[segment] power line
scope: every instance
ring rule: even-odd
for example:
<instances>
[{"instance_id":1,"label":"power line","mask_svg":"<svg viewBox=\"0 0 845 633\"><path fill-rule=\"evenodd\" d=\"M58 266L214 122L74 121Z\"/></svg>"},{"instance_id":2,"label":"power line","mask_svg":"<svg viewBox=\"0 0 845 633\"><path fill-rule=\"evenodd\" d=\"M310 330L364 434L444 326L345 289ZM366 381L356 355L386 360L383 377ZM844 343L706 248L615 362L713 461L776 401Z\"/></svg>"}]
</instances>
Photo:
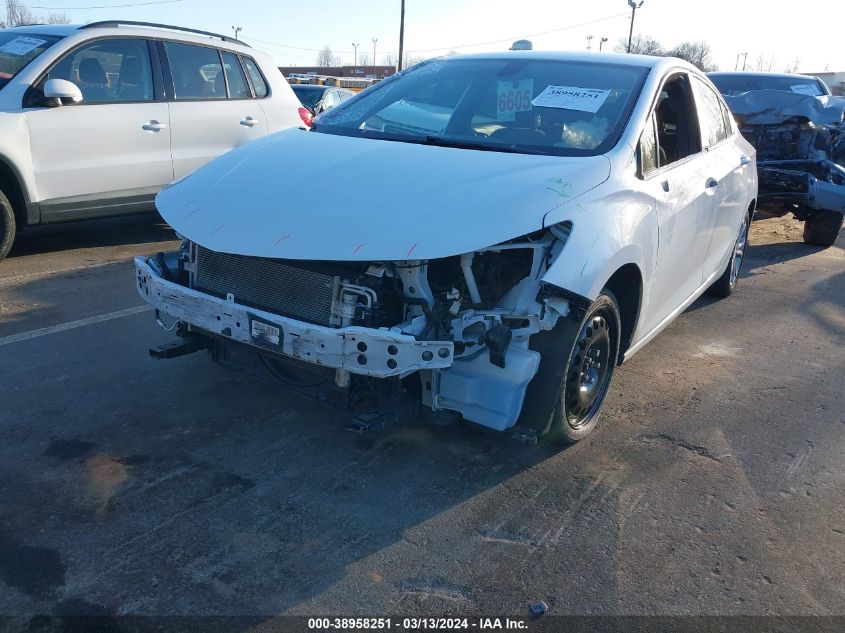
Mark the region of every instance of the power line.
<instances>
[{"instance_id":1,"label":"power line","mask_svg":"<svg viewBox=\"0 0 845 633\"><path fill-rule=\"evenodd\" d=\"M407 50L406 53L422 53L473 47L506 42L510 42L516 39L535 37L574 29L627 16L627 12L602 18L546 31L519 36L513 36L497 40L452 46L437 47L437 48ZM250 37L249 39L262 44L284 48L298 50L313 52L319 52L323 49L318 49L289 45ZM333 51L339 54L353 54L355 51ZM396 51L381 51L384 53L396 53Z\"/></svg>"},{"instance_id":2,"label":"power line","mask_svg":"<svg viewBox=\"0 0 845 633\"><path fill-rule=\"evenodd\" d=\"M78 6L74 7L70 6L55 7L51 6L19 5L27 9L40 10L75 10L104 9L119 8L141 6L155 5L179 2L182 2L186 0L151 0L143 2L136 2L120 4L98 5Z\"/></svg>"}]
</instances>

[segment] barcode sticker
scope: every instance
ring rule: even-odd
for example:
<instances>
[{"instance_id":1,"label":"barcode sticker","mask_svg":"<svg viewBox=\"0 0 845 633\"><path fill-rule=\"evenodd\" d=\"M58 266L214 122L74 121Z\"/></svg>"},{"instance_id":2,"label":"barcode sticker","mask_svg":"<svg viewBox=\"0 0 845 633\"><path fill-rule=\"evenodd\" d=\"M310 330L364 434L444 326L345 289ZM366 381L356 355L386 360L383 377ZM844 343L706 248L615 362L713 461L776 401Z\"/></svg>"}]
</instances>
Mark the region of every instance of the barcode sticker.
<instances>
[{"instance_id":1,"label":"barcode sticker","mask_svg":"<svg viewBox=\"0 0 845 633\"><path fill-rule=\"evenodd\" d=\"M548 85L532 102L533 106L567 109L593 113L597 112L606 101L611 90L591 89L567 86L560 86Z\"/></svg>"}]
</instances>

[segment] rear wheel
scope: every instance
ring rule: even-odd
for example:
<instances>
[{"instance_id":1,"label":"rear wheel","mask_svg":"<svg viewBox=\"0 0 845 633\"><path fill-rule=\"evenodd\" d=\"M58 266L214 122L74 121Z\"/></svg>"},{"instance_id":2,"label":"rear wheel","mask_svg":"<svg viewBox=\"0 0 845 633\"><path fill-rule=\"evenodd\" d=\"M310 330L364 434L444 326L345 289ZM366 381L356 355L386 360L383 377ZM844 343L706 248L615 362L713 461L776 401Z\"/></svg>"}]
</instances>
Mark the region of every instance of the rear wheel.
<instances>
[{"instance_id":1,"label":"rear wheel","mask_svg":"<svg viewBox=\"0 0 845 633\"><path fill-rule=\"evenodd\" d=\"M828 247L834 245L838 237L840 231L843 225L843 214L835 211L822 211L812 214L807 217L804 224L803 239L806 244Z\"/></svg>"},{"instance_id":2,"label":"rear wheel","mask_svg":"<svg viewBox=\"0 0 845 633\"><path fill-rule=\"evenodd\" d=\"M8 199L2 191L0 191L0 260L4 259L10 250L14 241L16 229L16 225L14 211Z\"/></svg>"},{"instance_id":3,"label":"rear wheel","mask_svg":"<svg viewBox=\"0 0 845 633\"><path fill-rule=\"evenodd\" d=\"M570 445L586 437L595 427L617 363L620 343L621 321L618 304L613 294L605 289L591 305L580 322L568 317L560 320L553 331L536 334L537 342L532 337L532 347L541 353L541 361L538 373L529 385L523 411L517 426L535 429L538 434L548 433L551 439Z\"/></svg>"},{"instance_id":4,"label":"rear wheel","mask_svg":"<svg viewBox=\"0 0 845 633\"><path fill-rule=\"evenodd\" d=\"M737 283L748 241L749 221L749 216L746 215L743 221L737 236L732 253L726 266L725 270L719 279L711 285L707 292L711 295L724 298L729 296L733 291Z\"/></svg>"}]
</instances>

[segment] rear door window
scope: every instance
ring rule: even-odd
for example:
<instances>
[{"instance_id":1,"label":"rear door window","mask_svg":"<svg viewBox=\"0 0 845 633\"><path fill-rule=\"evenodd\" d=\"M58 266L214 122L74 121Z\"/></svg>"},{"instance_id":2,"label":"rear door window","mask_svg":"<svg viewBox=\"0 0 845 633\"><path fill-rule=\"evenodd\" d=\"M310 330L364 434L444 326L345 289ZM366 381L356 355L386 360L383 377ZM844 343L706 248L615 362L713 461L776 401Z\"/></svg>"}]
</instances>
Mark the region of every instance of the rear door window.
<instances>
[{"instance_id":1,"label":"rear door window","mask_svg":"<svg viewBox=\"0 0 845 633\"><path fill-rule=\"evenodd\" d=\"M695 76L693 82L699 119L701 127L702 141L704 147L710 147L729 137L729 130L726 126L725 114L721 100L713 90L703 81Z\"/></svg>"},{"instance_id":2,"label":"rear door window","mask_svg":"<svg viewBox=\"0 0 845 633\"><path fill-rule=\"evenodd\" d=\"M223 52L222 55L224 69L228 87L228 93L230 98L235 99L250 98L251 96L245 75L238 59L236 55L228 52Z\"/></svg>"},{"instance_id":3,"label":"rear door window","mask_svg":"<svg viewBox=\"0 0 845 633\"><path fill-rule=\"evenodd\" d=\"M170 42L164 44L174 84L174 95L176 100L198 100L227 99L225 76L222 68L220 55L217 49L201 46Z\"/></svg>"}]
</instances>

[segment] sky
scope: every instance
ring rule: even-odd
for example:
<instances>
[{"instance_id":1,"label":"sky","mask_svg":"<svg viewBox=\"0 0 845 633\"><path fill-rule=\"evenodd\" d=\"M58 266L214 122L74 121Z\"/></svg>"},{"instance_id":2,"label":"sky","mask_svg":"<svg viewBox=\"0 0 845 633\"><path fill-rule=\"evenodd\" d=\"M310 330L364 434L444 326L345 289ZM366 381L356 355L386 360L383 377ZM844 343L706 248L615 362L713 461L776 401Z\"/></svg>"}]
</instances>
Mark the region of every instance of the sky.
<instances>
[{"instance_id":1,"label":"sky","mask_svg":"<svg viewBox=\"0 0 845 633\"><path fill-rule=\"evenodd\" d=\"M314 65L318 50L327 45L347 64L353 63L353 41L372 60L374 37L377 61L381 63L386 52L398 52L400 0L236 0L20 0L36 14L64 12L74 24L114 18L169 23L232 35L232 26L242 27L239 38L273 55L278 65ZM646 0L636 14L634 34L653 36L668 48L686 40L705 40L712 46L714 62L723 70L733 70L746 51L749 69L763 61L767 69L781 72L797 61L799 72L845 71L845 49L827 26L840 18L841 0L806 0L796 3L751 0ZM603 50L612 49L621 38L627 38L631 12L625 0L406 0L405 47L413 57L433 57L453 50L464 53L505 50L514 39L531 38L536 50L584 50L590 34L594 51L601 37L609 38Z\"/></svg>"}]
</instances>

